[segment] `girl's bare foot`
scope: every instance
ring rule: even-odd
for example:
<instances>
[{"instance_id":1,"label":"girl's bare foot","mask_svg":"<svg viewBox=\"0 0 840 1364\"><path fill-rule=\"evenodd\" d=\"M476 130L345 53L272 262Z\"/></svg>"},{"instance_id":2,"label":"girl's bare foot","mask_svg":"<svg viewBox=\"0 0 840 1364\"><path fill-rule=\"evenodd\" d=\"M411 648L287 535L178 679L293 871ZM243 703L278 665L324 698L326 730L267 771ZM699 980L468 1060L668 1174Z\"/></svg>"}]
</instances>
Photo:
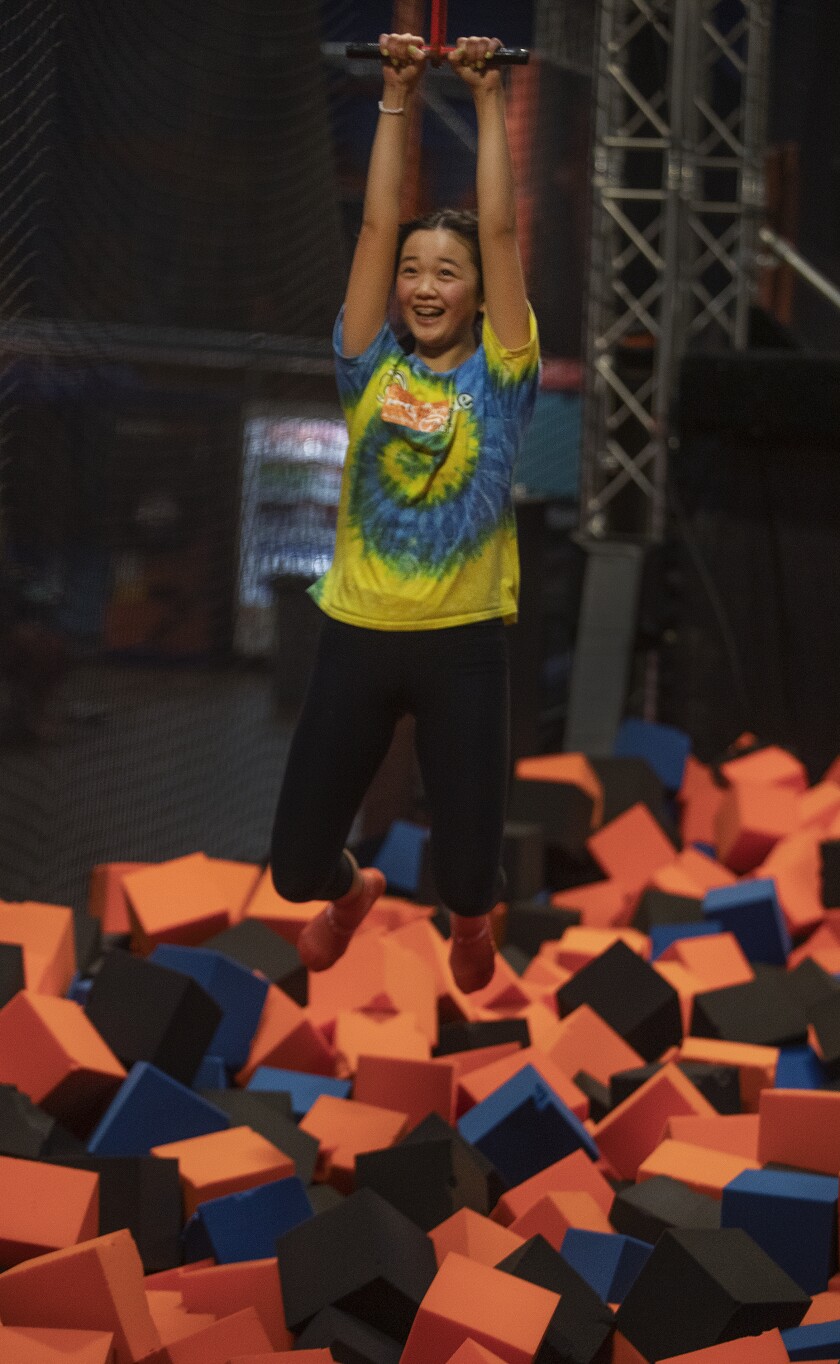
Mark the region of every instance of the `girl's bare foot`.
<instances>
[{"instance_id":1,"label":"girl's bare foot","mask_svg":"<svg viewBox=\"0 0 840 1364\"><path fill-rule=\"evenodd\" d=\"M386 878L376 867L356 871L356 879L349 893L329 905L303 928L297 940L297 949L304 965L311 971L322 971L328 969L343 955L354 933L376 900L386 890Z\"/></svg>"},{"instance_id":2,"label":"girl's bare foot","mask_svg":"<svg viewBox=\"0 0 840 1364\"><path fill-rule=\"evenodd\" d=\"M465 993L472 993L481 989L490 983L495 970L495 946L488 915L469 917L453 914L451 916L451 936L450 965L457 987Z\"/></svg>"}]
</instances>

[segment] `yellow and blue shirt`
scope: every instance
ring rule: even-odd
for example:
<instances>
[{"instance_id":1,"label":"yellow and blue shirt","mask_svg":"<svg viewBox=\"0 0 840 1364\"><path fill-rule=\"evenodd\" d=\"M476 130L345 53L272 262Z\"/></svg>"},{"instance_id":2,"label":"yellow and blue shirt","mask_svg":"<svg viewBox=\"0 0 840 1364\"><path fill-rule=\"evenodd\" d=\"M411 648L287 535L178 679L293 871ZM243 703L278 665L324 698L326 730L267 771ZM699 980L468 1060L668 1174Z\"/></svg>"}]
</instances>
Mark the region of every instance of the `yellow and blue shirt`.
<instances>
[{"instance_id":1,"label":"yellow and blue shirt","mask_svg":"<svg viewBox=\"0 0 840 1364\"><path fill-rule=\"evenodd\" d=\"M363 354L351 358L342 354L342 314L337 321L334 336L338 390L350 433L338 511L335 553L330 569L309 590L325 613L351 625L388 630L434 629L500 617L510 624L516 619L519 571L512 492L513 465L534 406L539 378L539 345L535 318L531 312L528 345L513 351L502 346L485 317L479 348L457 368L440 374L403 349L387 322Z\"/></svg>"}]
</instances>

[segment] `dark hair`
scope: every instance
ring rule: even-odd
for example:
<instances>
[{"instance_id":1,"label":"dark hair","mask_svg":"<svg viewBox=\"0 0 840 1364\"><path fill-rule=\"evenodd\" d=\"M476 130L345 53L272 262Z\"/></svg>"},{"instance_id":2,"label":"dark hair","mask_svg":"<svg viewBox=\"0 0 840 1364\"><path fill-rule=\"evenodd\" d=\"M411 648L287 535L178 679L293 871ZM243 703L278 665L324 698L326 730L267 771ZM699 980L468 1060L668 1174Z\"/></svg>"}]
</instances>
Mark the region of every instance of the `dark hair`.
<instances>
[{"instance_id":1,"label":"dark hair","mask_svg":"<svg viewBox=\"0 0 840 1364\"><path fill-rule=\"evenodd\" d=\"M467 247L478 274L479 288L483 294L483 277L478 232L478 217L474 211L443 208L401 224L399 230L395 270L398 265L405 243L414 231L443 229L450 231L461 238Z\"/></svg>"}]
</instances>

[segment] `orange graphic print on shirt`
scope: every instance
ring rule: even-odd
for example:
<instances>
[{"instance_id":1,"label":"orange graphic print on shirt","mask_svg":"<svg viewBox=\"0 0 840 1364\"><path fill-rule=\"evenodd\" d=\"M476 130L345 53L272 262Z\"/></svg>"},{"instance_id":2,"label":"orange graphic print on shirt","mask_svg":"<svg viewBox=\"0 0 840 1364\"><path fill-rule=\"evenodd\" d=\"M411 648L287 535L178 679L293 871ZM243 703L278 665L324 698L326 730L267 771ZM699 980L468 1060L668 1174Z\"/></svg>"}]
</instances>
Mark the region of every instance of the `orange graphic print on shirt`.
<instances>
[{"instance_id":1,"label":"orange graphic print on shirt","mask_svg":"<svg viewBox=\"0 0 840 1364\"><path fill-rule=\"evenodd\" d=\"M433 433L446 430L449 424L451 415L451 407L449 402L430 402L415 396L398 382L392 382L384 391L381 415L383 420L421 433Z\"/></svg>"}]
</instances>

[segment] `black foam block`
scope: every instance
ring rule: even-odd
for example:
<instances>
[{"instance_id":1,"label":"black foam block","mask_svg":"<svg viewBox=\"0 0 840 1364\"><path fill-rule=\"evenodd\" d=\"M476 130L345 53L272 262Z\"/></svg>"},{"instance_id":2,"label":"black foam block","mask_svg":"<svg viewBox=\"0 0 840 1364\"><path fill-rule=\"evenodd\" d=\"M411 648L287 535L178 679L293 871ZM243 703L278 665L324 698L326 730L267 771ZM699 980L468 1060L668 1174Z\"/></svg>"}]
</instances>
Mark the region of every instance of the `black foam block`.
<instances>
[{"instance_id":1,"label":"black foam block","mask_svg":"<svg viewBox=\"0 0 840 1364\"><path fill-rule=\"evenodd\" d=\"M692 1061L678 1062L679 1068L720 1114L729 1115L741 1113L739 1073L737 1067ZM612 1108L624 1101L662 1067L658 1064L618 1072L611 1076L609 1092Z\"/></svg>"},{"instance_id":2,"label":"black foam block","mask_svg":"<svg viewBox=\"0 0 840 1364\"><path fill-rule=\"evenodd\" d=\"M790 1000L801 1009L807 1022L811 1021L813 1008L825 999L840 993L840 983L816 961L806 957L792 970L781 967L773 968L776 973L779 984Z\"/></svg>"},{"instance_id":3,"label":"black foam block","mask_svg":"<svg viewBox=\"0 0 840 1364\"><path fill-rule=\"evenodd\" d=\"M325 1184L312 1184L306 1191L315 1216L337 1206L345 1201L346 1196L331 1185Z\"/></svg>"},{"instance_id":4,"label":"black foam block","mask_svg":"<svg viewBox=\"0 0 840 1364\"><path fill-rule=\"evenodd\" d=\"M277 1242L277 1254L287 1325L296 1334L323 1308L336 1307L395 1340L404 1343L421 1302L438 1269L431 1239L411 1220L371 1189L361 1188L350 1195L343 1202L287 1231Z\"/></svg>"},{"instance_id":5,"label":"black foam block","mask_svg":"<svg viewBox=\"0 0 840 1364\"><path fill-rule=\"evenodd\" d=\"M201 1090L202 1096L231 1116L231 1126L247 1126L267 1139L295 1162L295 1172L304 1184L309 1184L313 1176L319 1148L318 1140L299 1128L292 1117L290 1096L283 1092L238 1090Z\"/></svg>"},{"instance_id":6,"label":"black foam block","mask_svg":"<svg viewBox=\"0 0 840 1364\"><path fill-rule=\"evenodd\" d=\"M93 962L99 958L102 952L102 934L100 921L88 913L77 913L74 917L74 931L77 969L80 974L85 974Z\"/></svg>"},{"instance_id":7,"label":"black foam block","mask_svg":"<svg viewBox=\"0 0 840 1364\"><path fill-rule=\"evenodd\" d=\"M579 910L557 907L537 901L510 901L506 926L506 942L522 949L532 957L538 952L542 942L560 939L568 926L579 925L581 914Z\"/></svg>"},{"instance_id":8,"label":"black foam block","mask_svg":"<svg viewBox=\"0 0 840 1364\"><path fill-rule=\"evenodd\" d=\"M258 971L303 1007L308 1002L308 975L295 946L257 919L246 919L202 943L203 948L216 951L253 971Z\"/></svg>"},{"instance_id":9,"label":"black foam block","mask_svg":"<svg viewBox=\"0 0 840 1364\"><path fill-rule=\"evenodd\" d=\"M606 1364L614 1322L614 1314L591 1287L542 1236L536 1235L496 1265L499 1270L560 1295L561 1300L553 1315L548 1329L535 1358L535 1364Z\"/></svg>"},{"instance_id":10,"label":"black foam block","mask_svg":"<svg viewBox=\"0 0 840 1364\"><path fill-rule=\"evenodd\" d=\"M647 1061L654 1061L668 1048L682 1041L682 1025L679 998L676 991L646 962L619 940L606 951L582 967L557 993L560 1016L565 1017L582 1004L587 1004Z\"/></svg>"},{"instance_id":11,"label":"black foam block","mask_svg":"<svg viewBox=\"0 0 840 1364\"><path fill-rule=\"evenodd\" d=\"M373 1189L423 1230L428 1231L465 1206L485 1216L490 1211L486 1177L467 1152L450 1140L443 1138L398 1145L361 1154L355 1158L356 1187Z\"/></svg>"},{"instance_id":12,"label":"black foam block","mask_svg":"<svg viewBox=\"0 0 840 1364\"><path fill-rule=\"evenodd\" d=\"M502 856L502 866L506 881L505 897L509 902L527 900L543 891L545 884L545 839L542 823L511 820L504 825Z\"/></svg>"},{"instance_id":13,"label":"black foam block","mask_svg":"<svg viewBox=\"0 0 840 1364\"><path fill-rule=\"evenodd\" d=\"M402 1348L400 1344L369 1325L336 1308L328 1307L318 1312L296 1339L294 1347L296 1351L322 1349L329 1349L336 1364L399 1364Z\"/></svg>"},{"instance_id":14,"label":"black foam block","mask_svg":"<svg viewBox=\"0 0 840 1364\"><path fill-rule=\"evenodd\" d=\"M803 1008L793 999L780 974L762 973L749 982L699 993L695 996L691 1020L691 1034L736 1042L770 1046L789 1046L804 1043L807 1033L807 1022Z\"/></svg>"},{"instance_id":15,"label":"black foam block","mask_svg":"<svg viewBox=\"0 0 840 1364\"><path fill-rule=\"evenodd\" d=\"M609 1220L618 1232L654 1244L667 1229L717 1229L720 1225L720 1201L696 1191L681 1181L665 1176L654 1176L638 1184L631 1184L617 1190L609 1215Z\"/></svg>"},{"instance_id":16,"label":"black foam block","mask_svg":"<svg viewBox=\"0 0 840 1364\"><path fill-rule=\"evenodd\" d=\"M840 840L836 839L822 841L819 846L820 853L821 895L823 905L827 908L840 908Z\"/></svg>"},{"instance_id":17,"label":"black foam block","mask_svg":"<svg viewBox=\"0 0 840 1364\"><path fill-rule=\"evenodd\" d=\"M532 954L527 953L522 949L512 944L505 944L501 949L501 955L514 972L521 977L532 959Z\"/></svg>"},{"instance_id":18,"label":"black foam block","mask_svg":"<svg viewBox=\"0 0 840 1364\"><path fill-rule=\"evenodd\" d=\"M812 1006L810 1012L810 1021L813 1027L822 1062L829 1075L834 1079L840 1077L840 994L831 994Z\"/></svg>"},{"instance_id":19,"label":"black foam block","mask_svg":"<svg viewBox=\"0 0 840 1364\"><path fill-rule=\"evenodd\" d=\"M617 1328L647 1361L656 1361L740 1337L798 1325L810 1304L810 1297L741 1228L723 1228L715 1230L673 1230L663 1233L617 1312Z\"/></svg>"},{"instance_id":20,"label":"black foam block","mask_svg":"<svg viewBox=\"0 0 840 1364\"><path fill-rule=\"evenodd\" d=\"M592 829L593 798L576 785L559 782L515 779L512 784L509 806L509 815L512 823L535 824L542 826L545 848L558 849L573 859L584 857L586 841Z\"/></svg>"},{"instance_id":21,"label":"black foam block","mask_svg":"<svg viewBox=\"0 0 840 1364\"><path fill-rule=\"evenodd\" d=\"M602 822L606 824L638 803L646 805L654 817L673 840L674 836L673 820L669 818L664 786L652 767L643 758L626 756L609 756L605 757L590 757L589 762L602 784L604 801Z\"/></svg>"},{"instance_id":22,"label":"black foam block","mask_svg":"<svg viewBox=\"0 0 840 1364\"><path fill-rule=\"evenodd\" d=\"M90 1020L127 1069L139 1061L147 1061L185 1085L190 1085L222 1017L222 1010L216 1002L196 981L182 973L118 949L107 954L94 978L85 1009Z\"/></svg>"},{"instance_id":23,"label":"black foam block","mask_svg":"<svg viewBox=\"0 0 840 1364\"><path fill-rule=\"evenodd\" d=\"M674 894L654 888L647 888L640 898L632 920L632 925L646 934L654 925L698 922L704 919L702 911L702 899Z\"/></svg>"},{"instance_id":24,"label":"black foam block","mask_svg":"<svg viewBox=\"0 0 840 1364\"><path fill-rule=\"evenodd\" d=\"M579 1071L573 1077L573 1082L586 1096L589 1100L589 1118L596 1122L601 1120L610 1110L612 1106L611 1090L585 1071Z\"/></svg>"},{"instance_id":25,"label":"black foam block","mask_svg":"<svg viewBox=\"0 0 840 1364\"><path fill-rule=\"evenodd\" d=\"M0 943L0 1009L4 1006L19 992L25 988L25 978L22 946L17 944L7 943Z\"/></svg>"},{"instance_id":26,"label":"black foam block","mask_svg":"<svg viewBox=\"0 0 840 1364\"><path fill-rule=\"evenodd\" d=\"M502 1018L479 1022L454 1022L442 1024L439 1030L439 1039L434 1051L435 1057L514 1041L524 1047L532 1045L527 1020L514 1018Z\"/></svg>"},{"instance_id":27,"label":"black foam block","mask_svg":"<svg viewBox=\"0 0 840 1364\"><path fill-rule=\"evenodd\" d=\"M450 1125L438 1113L430 1113L414 1128L400 1140L399 1145L407 1145L434 1140L448 1140L467 1159L478 1168L486 1182L488 1208L492 1209L502 1196L508 1189L508 1185L495 1166L484 1153L465 1139L456 1128Z\"/></svg>"},{"instance_id":28,"label":"black foam block","mask_svg":"<svg viewBox=\"0 0 840 1364\"><path fill-rule=\"evenodd\" d=\"M0 1088L0 1155L32 1160L39 1160L43 1158L51 1136L58 1125L54 1119L31 1101L28 1096L20 1092L14 1086L2 1084Z\"/></svg>"},{"instance_id":29,"label":"black foam block","mask_svg":"<svg viewBox=\"0 0 840 1364\"><path fill-rule=\"evenodd\" d=\"M99 1176L99 1234L104 1235L126 1228L131 1232L142 1260L145 1274L155 1273L183 1264L183 1246L181 1240L183 1221L182 1194L177 1160L150 1156L120 1157L76 1156L53 1162L97 1172Z\"/></svg>"}]
</instances>

